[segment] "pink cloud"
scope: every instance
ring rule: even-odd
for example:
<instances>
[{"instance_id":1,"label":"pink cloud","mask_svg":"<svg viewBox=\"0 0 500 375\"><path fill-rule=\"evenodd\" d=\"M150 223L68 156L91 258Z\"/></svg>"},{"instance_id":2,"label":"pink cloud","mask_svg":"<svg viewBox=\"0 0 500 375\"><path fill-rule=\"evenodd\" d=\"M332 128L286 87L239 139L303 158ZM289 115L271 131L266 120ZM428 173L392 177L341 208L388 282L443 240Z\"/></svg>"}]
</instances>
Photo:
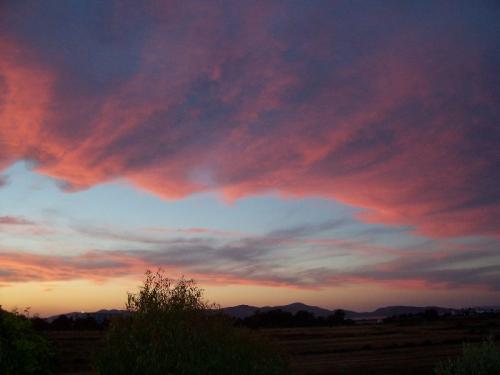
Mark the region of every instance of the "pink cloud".
<instances>
[{"instance_id":1,"label":"pink cloud","mask_svg":"<svg viewBox=\"0 0 500 375\"><path fill-rule=\"evenodd\" d=\"M0 225L15 225L24 226L29 225L27 226L35 225L35 223L34 222L21 217L9 216L0 216Z\"/></svg>"},{"instance_id":2,"label":"pink cloud","mask_svg":"<svg viewBox=\"0 0 500 375\"><path fill-rule=\"evenodd\" d=\"M365 209L359 217L370 222L413 226L421 233L431 236L500 235L498 119L498 93L493 86L499 70L487 60L493 46L486 37L471 38L469 30L452 25L444 32L438 24L421 25L405 13L408 22L394 20L389 13L381 10L362 21L394 28L365 34L357 18L353 24L360 28L358 39L340 16L327 17L324 9L311 7L301 12L288 5L253 4L217 8L202 4L185 6L161 3L145 11L147 21L133 16L123 7L115 7L107 36L112 39L128 28L119 16L124 12L127 21L150 22L139 45L130 45L117 38L114 49L96 53L125 56L131 48L138 57L135 70L117 78L110 71L100 74L100 67L60 52L54 60L47 59L44 50L31 38L12 32L0 42L0 54L8 57L0 62L0 81L5 89L0 99L0 169L19 159L34 160L38 172L63 180L69 192L120 178L128 179L134 186L174 200L199 191L220 191L228 200L275 190L287 196L322 196ZM102 46L92 38L81 42L99 52ZM115 70L132 62L115 60Z\"/></svg>"},{"instance_id":3,"label":"pink cloud","mask_svg":"<svg viewBox=\"0 0 500 375\"><path fill-rule=\"evenodd\" d=\"M254 253L249 260L241 255L227 253L229 248L223 247L217 250L204 247L190 251L177 251L174 247L169 250L141 251L90 251L74 255L46 255L22 252L0 251L0 284L7 285L18 282L37 281L58 281L82 279L100 282L113 278L127 276L138 276L148 269L163 268L172 275L186 274L206 284L235 284L277 286L301 289L319 289L338 286L362 284L370 285L377 284L393 289L413 288L422 290L447 289L469 289L500 291L499 265L494 263L489 266L464 265L468 260L477 259L487 260L496 257L496 252L487 250L455 249L429 253L421 251L401 252L390 260L377 262L363 266L355 266L342 270L325 267L289 267L265 264L258 262L259 254ZM251 252L251 246L248 242L246 252Z\"/></svg>"},{"instance_id":4,"label":"pink cloud","mask_svg":"<svg viewBox=\"0 0 500 375\"><path fill-rule=\"evenodd\" d=\"M136 253L131 253L116 251L103 252L92 251L83 254L71 256L43 255L16 252L12 253L6 252L0 253L0 259L2 266L0 273L0 280L6 285L17 282L38 281L58 281L82 279L100 282L113 278L125 276L139 276L147 269L154 269L161 267L171 274L180 275L182 271L179 265L163 262L159 263L148 258L156 259L150 252ZM220 284L262 285L273 286L285 286L295 288L317 288L313 284L307 285L300 285L290 279L262 274L249 277L241 275L208 270L198 271L193 267L188 276L204 282Z\"/></svg>"}]
</instances>

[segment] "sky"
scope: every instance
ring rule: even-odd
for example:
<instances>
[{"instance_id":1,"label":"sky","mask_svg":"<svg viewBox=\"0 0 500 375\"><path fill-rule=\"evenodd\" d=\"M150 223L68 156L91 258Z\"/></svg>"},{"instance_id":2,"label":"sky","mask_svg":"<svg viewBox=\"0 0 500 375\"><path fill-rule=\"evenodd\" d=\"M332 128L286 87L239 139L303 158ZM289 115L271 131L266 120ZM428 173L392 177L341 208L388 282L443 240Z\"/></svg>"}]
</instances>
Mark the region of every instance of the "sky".
<instances>
[{"instance_id":1,"label":"sky","mask_svg":"<svg viewBox=\"0 0 500 375\"><path fill-rule=\"evenodd\" d=\"M276 305L298 301L330 308L346 308L360 311L395 304L454 306L499 305L500 295L500 4L496 1L147 1L47 0L43 2L6 0L0 3L0 304L5 308L28 308L43 316L63 312L125 307L126 292L136 290L146 269L163 268L169 277L193 277L206 291L207 298L224 306L241 304Z\"/></svg>"}]
</instances>

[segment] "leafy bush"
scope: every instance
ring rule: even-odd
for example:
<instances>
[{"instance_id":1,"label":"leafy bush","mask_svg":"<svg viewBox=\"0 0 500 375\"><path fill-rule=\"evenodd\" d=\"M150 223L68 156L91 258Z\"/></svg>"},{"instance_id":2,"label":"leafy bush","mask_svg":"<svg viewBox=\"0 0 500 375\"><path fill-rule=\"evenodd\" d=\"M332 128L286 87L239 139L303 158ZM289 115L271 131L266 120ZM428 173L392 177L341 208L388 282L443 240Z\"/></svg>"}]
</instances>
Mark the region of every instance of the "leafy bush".
<instances>
[{"instance_id":1,"label":"leafy bush","mask_svg":"<svg viewBox=\"0 0 500 375\"><path fill-rule=\"evenodd\" d=\"M496 375L500 374L500 352L496 346L493 339L490 338L479 345L464 344L463 349L463 355L455 360L450 360L440 363L435 370L435 375Z\"/></svg>"},{"instance_id":2,"label":"leafy bush","mask_svg":"<svg viewBox=\"0 0 500 375\"><path fill-rule=\"evenodd\" d=\"M175 282L165 277L162 271L154 273L148 271L143 285L137 294L129 294L127 308L132 313L112 321L104 346L96 358L96 368L100 374L173 374L177 375L192 374L287 374L286 362L282 356L275 353L269 344L243 329L235 328L229 320L214 310L214 306L203 300L203 291L191 280L181 279Z\"/></svg>"},{"instance_id":3,"label":"leafy bush","mask_svg":"<svg viewBox=\"0 0 500 375\"><path fill-rule=\"evenodd\" d=\"M52 352L47 341L43 337L36 333L32 327L30 320L16 312L11 313L0 309L0 374L8 375L13 374L17 375L22 374L51 374L51 366Z\"/></svg>"}]
</instances>

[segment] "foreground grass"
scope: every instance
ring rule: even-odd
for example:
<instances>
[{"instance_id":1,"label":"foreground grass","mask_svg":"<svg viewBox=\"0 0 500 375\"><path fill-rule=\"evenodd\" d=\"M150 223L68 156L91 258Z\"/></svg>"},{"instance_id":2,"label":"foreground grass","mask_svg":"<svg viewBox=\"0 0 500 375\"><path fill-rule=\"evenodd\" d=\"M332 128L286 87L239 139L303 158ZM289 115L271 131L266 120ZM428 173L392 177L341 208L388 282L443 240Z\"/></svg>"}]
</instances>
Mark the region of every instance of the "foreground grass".
<instances>
[{"instance_id":1,"label":"foreground grass","mask_svg":"<svg viewBox=\"0 0 500 375\"><path fill-rule=\"evenodd\" d=\"M500 352L496 346L492 338L490 338L478 345L468 344L464 344L462 356L454 360L450 360L442 362L438 365L435 371L435 375L496 375L500 374Z\"/></svg>"}]
</instances>

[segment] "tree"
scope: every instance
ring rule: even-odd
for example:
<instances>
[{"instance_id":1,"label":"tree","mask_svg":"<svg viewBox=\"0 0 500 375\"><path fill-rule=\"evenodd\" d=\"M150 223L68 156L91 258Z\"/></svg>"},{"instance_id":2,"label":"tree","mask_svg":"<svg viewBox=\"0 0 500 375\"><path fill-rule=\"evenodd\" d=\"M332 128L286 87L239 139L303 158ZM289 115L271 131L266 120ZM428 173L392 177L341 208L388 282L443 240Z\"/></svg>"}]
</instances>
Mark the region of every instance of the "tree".
<instances>
[{"instance_id":1,"label":"tree","mask_svg":"<svg viewBox=\"0 0 500 375\"><path fill-rule=\"evenodd\" d=\"M263 311L257 311L253 314L245 318L242 322L245 326L252 328L259 328L264 327L268 328L275 327L290 327L294 325L294 316L289 312L284 311L280 309L272 309L272 310L261 312Z\"/></svg>"},{"instance_id":2,"label":"tree","mask_svg":"<svg viewBox=\"0 0 500 375\"><path fill-rule=\"evenodd\" d=\"M214 305L203 299L203 290L199 288L193 280L182 279L175 281L166 277L162 270L154 272L146 271L144 283L137 293L128 293L127 309L131 314L112 320L103 348L96 358L96 368L100 374L176 374L287 374L287 367L283 356L275 353L269 344L252 336L242 329L235 328L229 320L217 312Z\"/></svg>"},{"instance_id":3,"label":"tree","mask_svg":"<svg viewBox=\"0 0 500 375\"><path fill-rule=\"evenodd\" d=\"M312 326L317 325L317 320L313 313L306 311L302 310L297 312L294 316L294 322L296 326Z\"/></svg>"},{"instance_id":4,"label":"tree","mask_svg":"<svg viewBox=\"0 0 500 375\"><path fill-rule=\"evenodd\" d=\"M0 308L0 374L4 375L35 374L51 374L51 361L53 354L48 342L34 330L29 319L15 311L13 312L8 312Z\"/></svg>"},{"instance_id":5,"label":"tree","mask_svg":"<svg viewBox=\"0 0 500 375\"><path fill-rule=\"evenodd\" d=\"M93 317L88 314L84 317L80 317L76 318L73 322L73 329L78 330L96 330L100 329L100 325L98 323Z\"/></svg>"},{"instance_id":6,"label":"tree","mask_svg":"<svg viewBox=\"0 0 500 375\"><path fill-rule=\"evenodd\" d=\"M431 321L436 320L439 318L439 314L436 309L434 309L430 308L432 309L427 309L425 310L423 315L425 320L427 320Z\"/></svg>"},{"instance_id":7,"label":"tree","mask_svg":"<svg viewBox=\"0 0 500 375\"><path fill-rule=\"evenodd\" d=\"M145 273L144 285L140 288L138 293L128 293L127 310L130 312L142 314L158 314L187 312L198 312L217 307L203 300L203 290L199 288L193 280L188 280L183 277L175 282L175 281L166 277L162 270L158 270L155 274L149 270Z\"/></svg>"},{"instance_id":8,"label":"tree","mask_svg":"<svg viewBox=\"0 0 500 375\"><path fill-rule=\"evenodd\" d=\"M51 329L54 330L59 331L63 331L72 330L73 328L74 323L73 319L65 315L59 315L57 318L52 321L51 325Z\"/></svg>"},{"instance_id":9,"label":"tree","mask_svg":"<svg viewBox=\"0 0 500 375\"><path fill-rule=\"evenodd\" d=\"M327 319L328 324L331 325L339 325L344 323L345 321L345 317L346 315L344 311L340 309L336 309L333 314L328 316Z\"/></svg>"}]
</instances>

